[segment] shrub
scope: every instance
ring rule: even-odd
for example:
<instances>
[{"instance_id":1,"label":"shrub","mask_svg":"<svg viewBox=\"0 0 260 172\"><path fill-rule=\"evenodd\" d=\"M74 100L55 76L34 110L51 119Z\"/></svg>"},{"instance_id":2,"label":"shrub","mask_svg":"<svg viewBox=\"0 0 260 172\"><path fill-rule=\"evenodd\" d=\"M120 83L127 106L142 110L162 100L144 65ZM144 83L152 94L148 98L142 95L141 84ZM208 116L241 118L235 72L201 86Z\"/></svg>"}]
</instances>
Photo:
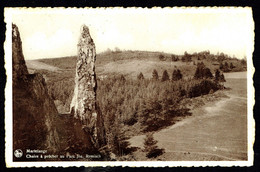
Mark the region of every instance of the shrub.
<instances>
[{"instance_id":1,"label":"shrub","mask_svg":"<svg viewBox=\"0 0 260 172\"><path fill-rule=\"evenodd\" d=\"M247 65L247 61L244 59L241 60L241 65L247 66L245 65Z\"/></svg>"},{"instance_id":2,"label":"shrub","mask_svg":"<svg viewBox=\"0 0 260 172\"><path fill-rule=\"evenodd\" d=\"M191 62L192 61L191 57L193 56L189 54L185 51L184 54L181 59L183 63L184 62Z\"/></svg>"},{"instance_id":3,"label":"shrub","mask_svg":"<svg viewBox=\"0 0 260 172\"><path fill-rule=\"evenodd\" d=\"M179 61L179 59L177 55L171 55L172 61Z\"/></svg>"},{"instance_id":4,"label":"shrub","mask_svg":"<svg viewBox=\"0 0 260 172\"><path fill-rule=\"evenodd\" d=\"M166 60L165 56L161 54L159 56L159 60L164 61Z\"/></svg>"}]
</instances>

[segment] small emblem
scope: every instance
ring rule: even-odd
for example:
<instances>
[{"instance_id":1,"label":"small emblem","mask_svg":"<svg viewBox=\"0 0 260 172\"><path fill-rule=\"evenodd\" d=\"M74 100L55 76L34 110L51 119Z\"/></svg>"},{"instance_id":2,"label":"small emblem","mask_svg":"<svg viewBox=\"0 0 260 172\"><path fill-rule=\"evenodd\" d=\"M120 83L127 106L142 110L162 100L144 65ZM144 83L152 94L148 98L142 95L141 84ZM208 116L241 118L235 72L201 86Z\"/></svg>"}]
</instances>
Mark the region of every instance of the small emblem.
<instances>
[{"instance_id":1,"label":"small emblem","mask_svg":"<svg viewBox=\"0 0 260 172\"><path fill-rule=\"evenodd\" d=\"M17 159L18 158L22 157L23 153L21 149L18 149L14 151L14 155Z\"/></svg>"}]
</instances>

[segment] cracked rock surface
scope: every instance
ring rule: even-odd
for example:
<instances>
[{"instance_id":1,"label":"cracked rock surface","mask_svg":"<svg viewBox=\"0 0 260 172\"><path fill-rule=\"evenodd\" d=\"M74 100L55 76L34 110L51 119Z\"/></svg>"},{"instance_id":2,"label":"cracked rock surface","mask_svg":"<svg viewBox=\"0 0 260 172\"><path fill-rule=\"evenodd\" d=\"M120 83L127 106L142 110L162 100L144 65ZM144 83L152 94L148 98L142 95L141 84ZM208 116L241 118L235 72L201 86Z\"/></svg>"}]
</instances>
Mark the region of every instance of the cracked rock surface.
<instances>
[{"instance_id":1,"label":"cracked rock surface","mask_svg":"<svg viewBox=\"0 0 260 172\"><path fill-rule=\"evenodd\" d=\"M85 25L81 26L81 31L77 47L78 49L78 54L76 68L75 85L73 98L70 107L71 112L74 116L76 118L81 120L88 131L94 136L96 136L96 123L97 119L96 100L96 82L95 69L96 51L94 42L90 35L89 28Z\"/></svg>"}]
</instances>

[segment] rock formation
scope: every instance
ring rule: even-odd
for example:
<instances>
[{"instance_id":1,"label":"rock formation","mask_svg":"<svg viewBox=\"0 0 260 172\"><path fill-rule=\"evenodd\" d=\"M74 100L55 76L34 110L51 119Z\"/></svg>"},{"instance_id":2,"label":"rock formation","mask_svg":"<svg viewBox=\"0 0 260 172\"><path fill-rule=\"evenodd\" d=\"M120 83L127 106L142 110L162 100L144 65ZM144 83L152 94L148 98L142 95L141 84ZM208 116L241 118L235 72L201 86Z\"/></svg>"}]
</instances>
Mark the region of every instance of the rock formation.
<instances>
[{"instance_id":1,"label":"rock formation","mask_svg":"<svg viewBox=\"0 0 260 172\"><path fill-rule=\"evenodd\" d=\"M13 24L12 27L12 43L13 75L13 150L20 149L24 151L27 149L41 149L48 150L48 152L57 152L59 149L59 137L57 133L57 128L56 126L58 113L55 106L53 101L48 94L46 84L44 78L39 74L29 74L26 66L22 50L22 44L19 31L17 26ZM22 160L23 157L18 160Z\"/></svg>"},{"instance_id":2,"label":"rock formation","mask_svg":"<svg viewBox=\"0 0 260 172\"><path fill-rule=\"evenodd\" d=\"M78 54L76 68L75 85L73 98L70 106L71 112L74 116L76 118L81 120L90 134L96 138L97 132L96 126L97 122L96 96L96 85L95 66L96 54L95 45L90 35L89 30L87 26L83 25L81 28L81 31L78 44Z\"/></svg>"},{"instance_id":3,"label":"rock formation","mask_svg":"<svg viewBox=\"0 0 260 172\"><path fill-rule=\"evenodd\" d=\"M15 27L17 26L13 24L12 27L12 51L13 69L12 67L13 73L13 84L16 85L19 78L22 78L28 74L28 71L25 62L22 50L22 44L18 27Z\"/></svg>"}]
</instances>

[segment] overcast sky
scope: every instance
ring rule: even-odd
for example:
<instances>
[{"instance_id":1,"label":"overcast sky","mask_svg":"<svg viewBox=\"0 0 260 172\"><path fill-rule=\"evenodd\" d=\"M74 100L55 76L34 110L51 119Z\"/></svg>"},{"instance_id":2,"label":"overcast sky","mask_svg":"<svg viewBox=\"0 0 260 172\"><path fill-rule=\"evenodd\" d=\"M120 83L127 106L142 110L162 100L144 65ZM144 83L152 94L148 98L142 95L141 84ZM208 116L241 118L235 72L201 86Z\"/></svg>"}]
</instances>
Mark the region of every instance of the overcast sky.
<instances>
[{"instance_id":1,"label":"overcast sky","mask_svg":"<svg viewBox=\"0 0 260 172\"><path fill-rule=\"evenodd\" d=\"M77 9L71 10L65 9L53 10L55 9L42 10L36 9L12 10L12 21L18 26L23 44L23 49L24 55L26 60L41 58L63 57L77 54L77 44L81 25L85 24L89 27L91 35L96 45L97 54L109 48L113 49L117 47L122 50L136 50L161 51L169 53L182 54L186 51L190 53L208 50L213 53L223 52L232 56L234 55L239 58L243 58L249 50L253 40L253 29L254 29L251 11L249 8L245 9L241 8L237 9L233 8L223 10L217 9L199 9L194 8L190 9L173 8L161 9L109 9Z\"/></svg>"}]
</instances>

